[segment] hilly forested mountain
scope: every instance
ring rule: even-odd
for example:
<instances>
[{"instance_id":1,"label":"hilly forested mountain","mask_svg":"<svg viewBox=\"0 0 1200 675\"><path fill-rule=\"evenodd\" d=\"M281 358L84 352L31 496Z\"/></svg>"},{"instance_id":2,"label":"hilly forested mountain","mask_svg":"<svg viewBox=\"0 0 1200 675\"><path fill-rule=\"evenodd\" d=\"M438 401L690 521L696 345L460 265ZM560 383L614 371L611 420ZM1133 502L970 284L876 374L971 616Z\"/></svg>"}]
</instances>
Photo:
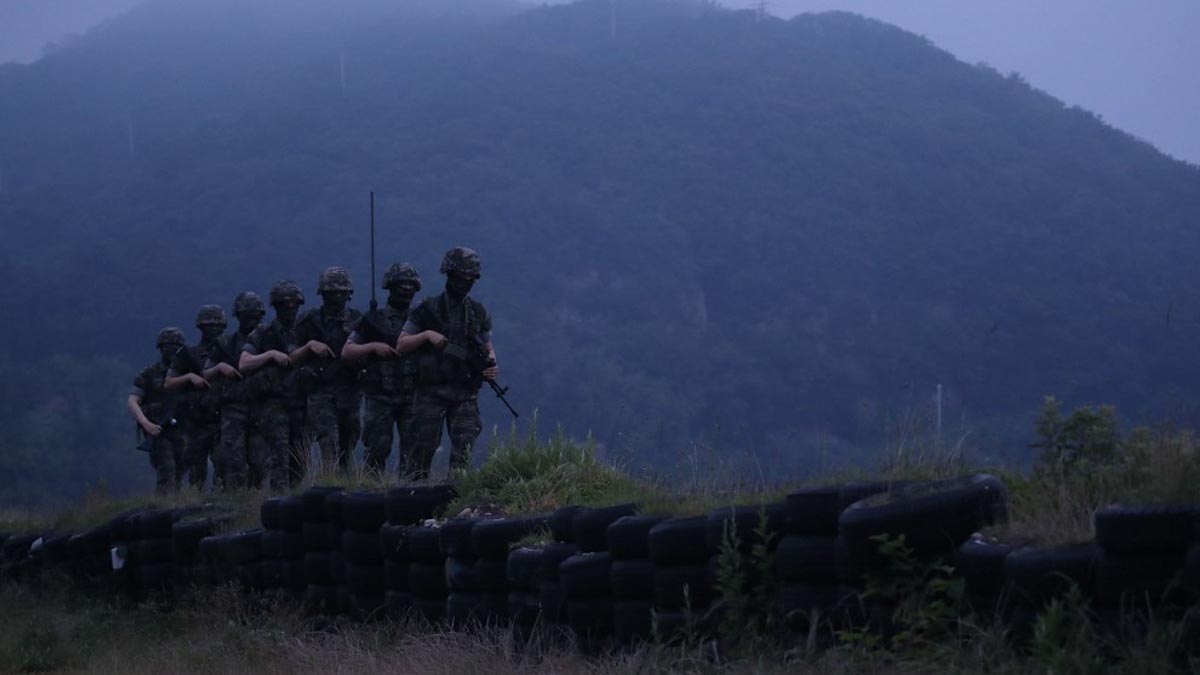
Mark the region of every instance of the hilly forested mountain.
<instances>
[{"instance_id":1,"label":"hilly forested mountain","mask_svg":"<svg viewBox=\"0 0 1200 675\"><path fill-rule=\"evenodd\" d=\"M504 378L520 406L580 437L590 431L614 458L664 468L696 446L726 455L754 452L779 473L861 458L925 417L935 384L943 384L948 436L970 431L970 443L998 459L1022 461L1029 419L1044 393L1074 402L1111 401L1133 420L1186 420L1200 394L1200 272L1200 172L1026 85L1020 78L965 64L913 34L850 14L803 15L786 21L684 0L592 0L531 10L504 3L359 0L350 3L151 0L31 66L0 66L0 275L8 320L0 349L0 501L72 492L101 475L118 487L150 483L121 405L135 369L153 358L153 336L163 324L190 326L197 306L294 277L315 297L316 275L330 263L350 267L362 306L368 297L367 192L377 191L380 264L410 259L436 293L440 254L452 245L472 245L485 259L477 295L493 310ZM501 408L488 406L485 422L507 425Z\"/></svg>"}]
</instances>

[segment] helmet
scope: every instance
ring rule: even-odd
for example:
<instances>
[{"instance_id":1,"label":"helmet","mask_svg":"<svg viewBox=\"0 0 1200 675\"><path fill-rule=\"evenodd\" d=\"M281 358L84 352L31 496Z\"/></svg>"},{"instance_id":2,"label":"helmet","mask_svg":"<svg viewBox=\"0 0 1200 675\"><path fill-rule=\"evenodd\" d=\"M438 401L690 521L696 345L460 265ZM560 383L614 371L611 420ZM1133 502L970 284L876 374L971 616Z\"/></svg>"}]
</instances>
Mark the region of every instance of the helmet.
<instances>
[{"instance_id":1,"label":"helmet","mask_svg":"<svg viewBox=\"0 0 1200 675\"><path fill-rule=\"evenodd\" d=\"M343 267L337 266L332 266L327 268L321 273L318 283L318 294L328 291L340 291L353 292L353 286L348 273Z\"/></svg>"},{"instance_id":2,"label":"helmet","mask_svg":"<svg viewBox=\"0 0 1200 675\"><path fill-rule=\"evenodd\" d=\"M397 286L407 285L414 286L418 292L421 288L421 282L419 274L416 269L407 263L393 263L384 274L381 287L389 290Z\"/></svg>"},{"instance_id":3,"label":"helmet","mask_svg":"<svg viewBox=\"0 0 1200 675\"><path fill-rule=\"evenodd\" d=\"M440 270L443 274L454 272L478 278L481 273L481 262L480 257L476 251L463 247L455 247L446 253L441 264Z\"/></svg>"},{"instance_id":4,"label":"helmet","mask_svg":"<svg viewBox=\"0 0 1200 675\"><path fill-rule=\"evenodd\" d=\"M227 322L223 309L218 305L212 304L202 305L197 315L196 322L197 326L208 324L214 324L225 325Z\"/></svg>"},{"instance_id":5,"label":"helmet","mask_svg":"<svg viewBox=\"0 0 1200 675\"><path fill-rule=\"evenodd\" d=\"M156 343L156 347L160 348L164 346L172 345L182 347L185 342L184 334L181 330L175 327L165 327L159 332Z\"/></svg>"},{"instance_id":6,"label":"helmet","mask_svg":"<svg viewBox=\"0 0 1200 675\"><path fill-rule=\"evenodd\" d=\"M269 295L270 304L273 306L289 299L297 300L300 305L304 305L304 294L297 284L289 280L284 280L276 283L272 288Z\"/></svg>"},{"instance_id":7,"label":"helmet","mask_svg":"<svg viewBox=\"0 0 1200 675\"><path fill-rule=\"evenodd\" d=\"M233 311L235 315L239 315L245 312L256 312L261 314L265 314L265 307L260 297L255 293L251 291L244 291L237 296L234 302Z\"/></svg>"}]
</instances>

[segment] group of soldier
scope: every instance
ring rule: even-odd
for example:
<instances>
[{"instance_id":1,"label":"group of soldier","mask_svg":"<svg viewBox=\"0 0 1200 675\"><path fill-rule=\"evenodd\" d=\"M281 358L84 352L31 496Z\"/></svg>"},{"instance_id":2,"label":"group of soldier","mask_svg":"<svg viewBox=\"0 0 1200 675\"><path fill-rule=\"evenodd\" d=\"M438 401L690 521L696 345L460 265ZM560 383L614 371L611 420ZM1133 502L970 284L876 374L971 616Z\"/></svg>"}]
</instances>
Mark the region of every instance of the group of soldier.
<instances>
[{"instance_id":1,"label":"group of soldier","mask_svg":"<svg viewBox=\"0 0 1200 675\"><path fill-rule=\"evenodd\" d=\"M444 292L411 305L422 284L416 268L403 262L390 265L381 284L388 293L386 305L363 313L348 306L354 288L344 267L329 267L320 274L317 291L322 305L300 313L306 297L295 281L278 281L269 292L274 319L265 325L266 308L258 295L248 290L236 296L233 307L237 330L224 335L227 321L221 306L204 304L197 315L198 343L188 347L180 329L166 326L157 336L158 359L137 375L127 405L144 439L139 448L148 451L160 493L176 490L185 482L203 490L212 458L214 486L229 490L267 486L275 492L295 486L305 477L315 439L324 471L349 470L360 436L365 449L363 462L366 470L383 476L395 433L399 450L397 469L399 479L426 480L445 427L451 444L450 468L453 473L469 464L471 450L482 429L477 400L484 380L498 377L490 316L482 304L468 296L482 272L479 254L459 246L445 253L440 270L446 277Z\"/></svg>"}]
</instances>

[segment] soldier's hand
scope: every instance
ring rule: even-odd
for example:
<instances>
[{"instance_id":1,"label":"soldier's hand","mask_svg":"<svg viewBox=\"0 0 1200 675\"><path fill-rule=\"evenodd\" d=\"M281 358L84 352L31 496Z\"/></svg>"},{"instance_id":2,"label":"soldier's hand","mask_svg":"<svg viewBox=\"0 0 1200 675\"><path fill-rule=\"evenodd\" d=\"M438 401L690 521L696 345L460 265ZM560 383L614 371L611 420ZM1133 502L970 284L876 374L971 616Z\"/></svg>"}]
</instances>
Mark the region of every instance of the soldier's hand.
<instances>
[{"instance_id":1,"label":"soldier's hand","mask_svg":"<svg viewBox=\"0 0 1200 675\"><path fill-rule=\"evenodd\" d=\"M318 356L326 358L334 358L335 355L332 349L324 343L317 340L310 340L306 346L308 347L310 351Z\"/></svg>"},{"instance_id":2,"label":"soldier's hand","mask_svg":"<svg viewBox=\"0 0 1200 675\"><path fill-rule=\"evenodd\" d=\"M384 358L396 358L399 354L396 349L384 343L372 343L374 355Z\"/></svg>"},{"instance_id":3,"label":"soldier's hand","mask_svg":"<svg viewBox=\"0 0 1200 675\"><path fill-rule=\"evenodd\" d=\"M276 364L282 366L286 366L290 365L291 361L287 354L283 353L284 352L275 351L273 355L273 359Z\"/></svg>"},{"instance_id":4,"label":"soldier's hand","mask_svg":"<svg viewBox=\"0 0 1200 675\"><path fill-rule=\"evenodd\" d=\"M499 369L498 364L494 364L486 368L482 372L483 378L490 380L494 380L498 378L499 373Z\"/></svg>"},{"instance_id":5,"label":"soldier's hand","mask_svg":"<svg viewBox=\"0 0 1200 675\"><path fill-rule=\"evenodd\" d=\"M426 341L438 349L442 349L447 342L447 338L442 334L432 330L428 330L424 332Z\"/></svg>"},{"instance_id":6,"label":"soldier's hand","mask_svg":"<svg viewBox=\"0 0 1200 675\"><path fill-rule=\"evenodd\" d=\"M222 363L218 365L218 372L225 377L241 379L241 373L231 365L227 363Z\"/></svg>"},{"instance_id":7,"label":"soldier's hand","mask_svg":"<svg viewBox=\"0 0 1200 675\"><path fill-rule=\"evenodd\" d=\"M198 389L207 389L210 385L204 378L199 375L192 373L187 376L189 383L194 387Z\"/></svg>"},{"instance_id":8,"label":"soldier's hand","mask_svg":"<svg viewBox=\"0 0 1200 675\"><path fill-rule=\"evenodd\" d=\"M144 432L151 437L158 437L162 430L161 426L148 421L141 425Z\"/></svg>"}]
</instances>

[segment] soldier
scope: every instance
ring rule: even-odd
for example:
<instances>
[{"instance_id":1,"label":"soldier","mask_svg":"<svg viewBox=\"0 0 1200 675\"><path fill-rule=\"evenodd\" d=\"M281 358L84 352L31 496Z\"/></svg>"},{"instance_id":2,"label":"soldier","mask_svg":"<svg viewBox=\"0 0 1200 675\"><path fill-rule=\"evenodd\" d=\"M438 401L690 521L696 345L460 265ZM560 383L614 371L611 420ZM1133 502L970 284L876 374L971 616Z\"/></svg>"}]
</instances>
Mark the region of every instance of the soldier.
<instances>
[{"instance_id":1,"label":"soldier","mask_svg":"<svg viewBox=\"0 0 1200 675\"><path fill-rule=\"evenodd\" d=\"M233 311L239 323L236 331L218 340L209 352L205 368L205 376L219 392L220 430L219 441L213 461L220 483L227 491L248 487L259 488L264 474L265 445L252 420L256 419L251 410L252 397L251 384L244 381L237 368L244 345L250 334L257 328L265 314L265 306L257 294L246 290L234 300Z\"/></svg>"},{"instance_id":2,"label":"soldier","mask_svg":"<svg viewBox=\"0 0 1200 675\"><path fill-rule=\"evenodd\" d=\"M445 291L440 295L426 298L412 311L396 345L397 352L404 354L417 350L417 385L413 406L412 451L406 458L406 473L413 479L427 479L433 456L441 442L442 426L446 426L451 444L450 467L452 473L468 467L472 446L482 430L477 398L484 379L495 379L499 372L491 339L492 321L483 305L467 296L481 275L480 255L469 248L457 247L445 253L440 270L446 277Z\"/></svg>"},{"instance_id":3,"label":"soldier","mask_svg":"<svg viewBox=\"0 0 1200 675\"><path fill-rule=\"evenodd\" d=\"M257 327L246 339L239 360L238 369L245 378L254 377L249 385L256 395L254 406L265 447L264 467L271 490L278 492L298 484L303 477L306 465L305 449L309 447L305 438L305 398L300 389L292 365L294 355L305 350L297 347L295 332L297 315L304 302L304 294L293 281L279 281L272 288L268 299L275 312L275 319L270 325Z\"/></svg>"},{"instance_id":4,"label":"soldier","mask_svg":"<svg viewBox=\"0 0 1200 675\"><path fill-rule=\"evenodd\" d=\"M127 408L141 430L150 439L149 448L150 461L156 473L156 488L159 493L166 493L179 488L179 481L176 472L176 464L182 461L183 440L180 428L174 416L173 405L164 387L164 382L171 358L184 344L184 334L176 327L168 327L161 330L157 338L156 344L161 359L147 367L136 377L127 400Z\"/></svg>"},{"instance_id":5,"label":"soldier","mask_svg":"<svg viewBox=\"0 0 1200 675\"><path fill-rule=\"evenodd\" d=\"M318 292L323 301L321 307L307 311L297 324L296 342L304 346L292 356L295 366L304 365L303 375L308 393L307 411L309 423L316 436L324 469L331 472L334 467L347 472L355 448L361 436L359 370L340 360L342 348L362 317L361 312L346 307L354 288L345 268L335 266L325 269L319 277Z\"/></svg>"},{"instance_id":6,"label":"soldier","mask_svg":"<svg viewBox=\"0 0 1200 675\"><path fill-rule=\"evenodd\" d=\"M221 306L209 304L201 307L196 318L196 326L200 333L200 343L179 350L173 357L165 382L165 388L169 391L184 390L180 393L181 403L177 410L183 424L184 450L185 461L175 468L182 482L182 475L189 474L189 486L203 490L207 478L209 458L216 446L220 425L216 399L209 390L209 383L204 377L204 365L208 358L208 353L223 333L228 323Z\"/></svg>"},{"instance_id":7,"label":"soldier","mask_svg":"<svg viewBox=\"0 0 1200 675\"><path fill-rule=\"evenodd\" d=\"M401 358L394 346L408 318L411 303L421 284L418 272L408 263L397 263L390 266L383 276L382 288L389 291L386 308L369 313L360 323L343 348L342 359L351 365L366 359L364 433L364 458L367 469L382 477L390 453L394 426L398 433L398 472L403 475L406 471L404 464L410 451L408 439L415 382L411 358Z\"/></svg>"}]
</instances>

